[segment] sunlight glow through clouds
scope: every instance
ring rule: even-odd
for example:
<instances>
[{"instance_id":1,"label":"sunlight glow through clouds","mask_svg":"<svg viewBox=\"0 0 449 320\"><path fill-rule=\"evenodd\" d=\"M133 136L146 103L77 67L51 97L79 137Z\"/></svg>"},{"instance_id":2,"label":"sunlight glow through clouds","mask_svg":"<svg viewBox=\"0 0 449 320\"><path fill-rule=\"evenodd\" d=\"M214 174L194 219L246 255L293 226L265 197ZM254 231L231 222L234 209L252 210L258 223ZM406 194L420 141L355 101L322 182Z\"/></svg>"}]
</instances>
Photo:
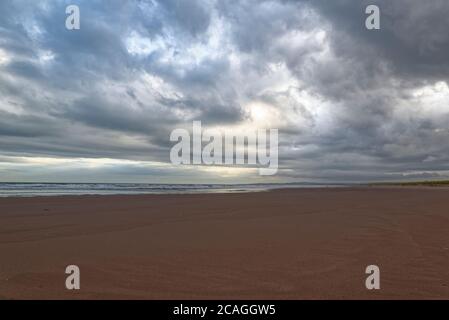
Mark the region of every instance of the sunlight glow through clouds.
<instances>
[{"instance_id":1,"label":"sunlight glow through clouds","mask_svg":"<svg viewBox=\"0 0 449 320\"><path fill-rule=\"evenodd\" d=\"M150 39L142 36L136 31L132 31L130 35L125 42L127 50L130 54L135 55L147 56L154 52L158 50L165 50L165 45L162 39L159 37L155 40Z\"/></svg>"},{"instance_id":2,"label":"sunlight glow through clouds","mask_svg":"<svg viewBox=\"0 0 449 320\"><path fill-rule=\"evenodd\" d=\"M6 53L5 51L0 48L0 65L3 65L9 63L10 59L10 58Z\"/></svg>"},{"instance_id":3,"label":"sunlight glow through clouds","mask_svg":"<svg viewBox=\"0 0 449 320\"><path fill-rule=\"evenodd\" d=\"M1 157L0 166L8 165L6 166L20 165L25 166L29 165L34 166L50 166L62 168L95 168L119 166L134 165L151 168L164 168L177 167L170 163L149 161L144 161L122 160L106 158L61 158L39 157L7 157ZM196 170L215 173L221 176L237 176L243 173L249 173L258 169L256 168L230 167L224 166L186 166L184 169Z\"/></svg>"},{"instance_id":4,"label":"sunlight glow through clouds","mask_svg":"<svg viewBox=\"0 0 449 320\"><path fill-rule=\"evenodd\" d=\"M433 114L445 114L449 112L449 89L448 84L444 81L440 81L434 84L426 86L416 90L412 93L413 97L419 102L419 106L424 110Z\"/></svg>"},{"instance_id":5,"label":"sunlight glow through clouds","mask_svg":"<svg viewBox=\"0 0 449 320\"><path fill-rule=\"evenodd\" d=\"M251 181L258 181L257 168L241 167L192 165L188 166L178 166L163 162L120 160L105 158L98 159L78 158L23 157L3 156L0 160L0 171L3 175L3 181L43 182L41 181L65 182L67 176L71 177L71 182L87 183L92 182L127 182L158 183L180 183L180 180L194 175L199 177L199 182L206 183L216 182L247 183Z\"/></svg>"},{"instance_id":6,"label":"sunlight glow through clouds","mask_svg":"<svg viewBox=\"0 0 449 320\"><path fill-rule=\"evenodd\" d=\"M280 122L280 114L278 110L274 107L262 102L253 102L248 104L246 108L249 112L251 119L251 124L255 126L255 128L269 128L273 127Z\"/></svg>"},{"instance_id":7,"label":"sunlight glow through clouds","mask_svg":"<svg viewBox=\"0 0 449 320\"><path fill-rule=\"evenodd\" d=\"M52 51L48 50L44 51L41 51L39 54L39 62L42 64L46 64L54 60L55 59L55 55Z\"/></svg>"}]
</instances>

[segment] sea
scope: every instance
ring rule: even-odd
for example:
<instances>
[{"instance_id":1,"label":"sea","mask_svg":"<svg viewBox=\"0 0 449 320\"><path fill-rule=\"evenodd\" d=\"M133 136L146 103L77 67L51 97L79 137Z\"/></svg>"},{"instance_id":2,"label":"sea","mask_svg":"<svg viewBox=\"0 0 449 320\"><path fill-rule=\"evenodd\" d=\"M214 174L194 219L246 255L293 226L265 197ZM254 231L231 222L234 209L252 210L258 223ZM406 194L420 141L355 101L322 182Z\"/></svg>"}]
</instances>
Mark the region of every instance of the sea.
<instances>
[{"instance_id":1,"label":"sea","mask_svg":"<svg viewBox=\"0 0 449 320\"><path fill-rule=\"evenodd\" d=\"M150 194L184 194L207 193L237 193L266 191L276 189L299 188L343 187L347 185L339 184L294 183L281 184L277 183L269 184L155 184L133 183L0 183L0 197L24 197L47 196L86 195L117 195Z\"/></svg>"}]
</instances>

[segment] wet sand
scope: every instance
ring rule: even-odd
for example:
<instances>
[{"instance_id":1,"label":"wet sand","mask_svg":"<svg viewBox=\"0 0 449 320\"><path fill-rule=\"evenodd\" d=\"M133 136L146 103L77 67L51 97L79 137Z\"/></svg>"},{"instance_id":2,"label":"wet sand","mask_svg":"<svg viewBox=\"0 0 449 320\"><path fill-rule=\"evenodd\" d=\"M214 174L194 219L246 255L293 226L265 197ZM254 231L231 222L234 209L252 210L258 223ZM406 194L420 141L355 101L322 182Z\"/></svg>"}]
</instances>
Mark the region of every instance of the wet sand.
<instances>
[{"instance_id":1,"label":"wet sand","mask_svg":"<svg viewBox=\"0 0 449 320\"><path fill-rule=\"evenodd\" d=\"M449 299L449 188L366 187L359 188L300 189L240 194L94 196L15 198L0 198L0 299L331 299ZM76 264L81 268L81 291L65 290L65 266ZM373 264L380 266L381 289L369 291L365 287L365 267Z\"/></svg>"}]
</instances>

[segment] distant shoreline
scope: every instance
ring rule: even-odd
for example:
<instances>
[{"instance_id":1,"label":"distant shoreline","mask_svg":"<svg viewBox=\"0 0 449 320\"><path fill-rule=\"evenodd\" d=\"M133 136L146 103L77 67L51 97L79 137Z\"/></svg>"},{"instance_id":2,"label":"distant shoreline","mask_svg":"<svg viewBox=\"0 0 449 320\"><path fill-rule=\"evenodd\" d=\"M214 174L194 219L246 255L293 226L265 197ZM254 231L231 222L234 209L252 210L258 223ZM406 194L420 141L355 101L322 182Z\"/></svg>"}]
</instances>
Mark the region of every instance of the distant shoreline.
<instances>
[{"instance_id":1,"label":"distant shoreline","mask_svg":"<svg viewBox=\"0 0 449 320\"><path fill-rule=\"evenodd\" d=\"M352 185L334 184L292 183L287 183L283 184L279 183L239 184L160 184L130 183L0 183L0 198L5 197L28 197L51 196L69 196L110 195L134 195L157 194L203 194L226 193L243 193L260 192L272 190L283 189L314 188L347 187Z\"/></svg>"},{"instance_id":2,"label":"distant shoreline","mask_svg":"<svg viewBox=\"0 0 449 320\"><path fill-rule=\"evenodd\" d=\"M449 187L449 180L442 180L440 181L421 181L401 182L392 182L372 183L368 185L372 186L419 186L440 187Z\"/></svg>"},{"instance_id":3,"label":"distant shoreline","mask_svg":"<svg viewBox=\"0 0 449 320\"><path fill-rule=\"evenodd\" d=\"M31 182L23 183L14 183L12 182L0 183L0 198L20 198L43 197L74 196L95 196L118 195L162 195L166 194L170 195L183 194L222 194L245 193L264 192L276 190L295 189L318 189L341 188L395 188L402 187L425 188L449 188L449 181L420 181L416 182L391 182L369 183L364 184L358 183L330 183L326 184L312 183L266 183L244 184L157 184L135 183L35 183Z\"/></svg>"}]
</instances>

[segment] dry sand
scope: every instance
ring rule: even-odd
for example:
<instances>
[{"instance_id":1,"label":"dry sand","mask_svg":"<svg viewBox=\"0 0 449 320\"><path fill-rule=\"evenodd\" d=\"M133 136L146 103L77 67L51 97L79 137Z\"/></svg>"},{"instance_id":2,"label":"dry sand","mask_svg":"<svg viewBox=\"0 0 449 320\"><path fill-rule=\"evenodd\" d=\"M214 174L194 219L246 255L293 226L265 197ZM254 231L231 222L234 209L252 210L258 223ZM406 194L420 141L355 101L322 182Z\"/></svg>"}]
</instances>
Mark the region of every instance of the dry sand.
<instances>
[{"instance_id":1,"label":"dry sand","mask_svg":"<svg viewBox=\"0 0 449 320\"><path fill-rule=\"evenodd\" d=\"M376 188L302 189L241 194L98 196L16 198L0 198L0 298L9 299L136 299L397 299L449 299L449 190L430 188ZM369 292L365 287L365 267L372 264L379 265L381 272L381 290ZM81 270L81 291L65 290L65 266L77 264Z\"/></svg>"}]
</instances>

